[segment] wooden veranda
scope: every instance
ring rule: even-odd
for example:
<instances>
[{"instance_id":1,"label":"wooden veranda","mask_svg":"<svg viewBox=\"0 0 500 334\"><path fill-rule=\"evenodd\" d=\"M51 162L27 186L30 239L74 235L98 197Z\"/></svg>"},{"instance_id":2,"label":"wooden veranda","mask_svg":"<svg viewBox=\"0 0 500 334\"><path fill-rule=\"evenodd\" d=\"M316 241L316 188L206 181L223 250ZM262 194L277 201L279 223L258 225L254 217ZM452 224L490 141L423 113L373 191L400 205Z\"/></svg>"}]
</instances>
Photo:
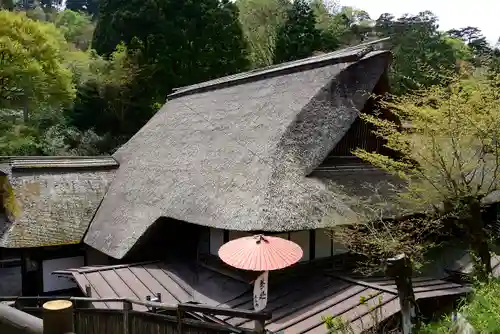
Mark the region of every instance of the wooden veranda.
<instances>
[{"instance_id":1,"label":"wooden veranda","mask_svg":"<svg viewBox=\"0 0 500 334\"><path fill-rule=\"evenodd\" d=\"M124 298L107 298L63 297L0 297L2 304L0 308L0 332L21 334L36 333L56 333L43 327L41 322L34 321L32 316L43 318L44 311L42 307L43 303L52 300L70 300L73 304L73 312L74 334L171 334L182 333L201 334L224 333L239 333L243 334L258 333L258 331L245 328L239 328L221 320L216 316L225 316L236 317L251 320L262 324L272 316L265 312L256 312L244 310L210 307L193 304L180 304L176 306L170 306L157 302L141 301ZM95 302L109 302L122 303L123 309L97 309L90 306ZM22 315L18 312L12 317L9 311L11 307L24 312L27 321L23 321ZM133 310L134 303L145 307L150 311L146 312ZM19 326L25 329L16 328L16 321Z\"/></svg>"}]
</instances>

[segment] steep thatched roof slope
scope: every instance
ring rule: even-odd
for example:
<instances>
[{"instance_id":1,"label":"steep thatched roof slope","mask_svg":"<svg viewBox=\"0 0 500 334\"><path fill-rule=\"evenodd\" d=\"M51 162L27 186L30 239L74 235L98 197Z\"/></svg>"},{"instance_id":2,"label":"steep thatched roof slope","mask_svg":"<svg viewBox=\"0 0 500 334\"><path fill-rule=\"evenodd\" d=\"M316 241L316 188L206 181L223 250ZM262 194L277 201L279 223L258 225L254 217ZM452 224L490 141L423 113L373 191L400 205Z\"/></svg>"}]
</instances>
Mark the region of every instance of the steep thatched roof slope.
<instances>
[{"instance_id":1,"label":"steep thatched roof slope","mask_svg":"<svg viewBox=\"0 0 500 334\"><path fill-rule=\"evenodd\" d=\"M319 180L305 177L324 159L353 123L377 82L388 66L391 55L387 52L372 52L359 47L254 72L242 74L178 90L158 113L127 143L114 156L120 164L120 168L84 239L87 244L116 258L122 258L141 236L159 217L164 216L197 224L225 229L279 231L317 228L325 225L323 218L328 211L334 210L340 224L355 214Z\"/></svg>"},{"instance_id":2,"label":"steep thatched roof slope","mask_svg":"<svg viewBox=\"0 0 500 334\"><path fill-rule=\"evenodd\" d=\"M5 214L0 214L0 247L15 248L47 246L76 243L80 242L92 218L116 172L117 162L110 157L20 157L18 158L6 158L2 164L5 175L0 177L0 193Z\"/></svg>"}]
</instances>

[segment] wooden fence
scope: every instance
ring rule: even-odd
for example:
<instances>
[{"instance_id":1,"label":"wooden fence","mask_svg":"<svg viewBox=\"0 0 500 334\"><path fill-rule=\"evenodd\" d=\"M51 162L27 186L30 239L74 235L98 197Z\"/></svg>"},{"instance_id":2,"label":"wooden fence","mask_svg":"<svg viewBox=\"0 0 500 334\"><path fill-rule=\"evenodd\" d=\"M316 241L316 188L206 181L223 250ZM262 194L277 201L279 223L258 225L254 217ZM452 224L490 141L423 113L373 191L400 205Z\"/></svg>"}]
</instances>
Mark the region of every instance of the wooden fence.
<instances>
[{"instance_id":1,"label":"wooden fence","mask_svg":"<svg viewBox=\"0 0 500 334\"><path fill-rule=\"evenodd\" d=\"M174 306L149 301L145 302L136 300L114 298L107 299L68 297L0 297L0 301L11 301L12 306L36 317L43 318L43 309L41 305L45 302L51 300L71 300L73 304L73 313L74 333L80 334L189 334L240 333L244 334L255 333L263 333L264 322L272 317L267 313L225 308L211 307L194 304L181 304ZM223 315L254 320L256 324L256 329L237 328L216 317ZM123 309L98 309L91 306L91 302L123 302ZM148 307L152 311L146 312L132 310L134 304Z\"/></svg>"}]
</instances>

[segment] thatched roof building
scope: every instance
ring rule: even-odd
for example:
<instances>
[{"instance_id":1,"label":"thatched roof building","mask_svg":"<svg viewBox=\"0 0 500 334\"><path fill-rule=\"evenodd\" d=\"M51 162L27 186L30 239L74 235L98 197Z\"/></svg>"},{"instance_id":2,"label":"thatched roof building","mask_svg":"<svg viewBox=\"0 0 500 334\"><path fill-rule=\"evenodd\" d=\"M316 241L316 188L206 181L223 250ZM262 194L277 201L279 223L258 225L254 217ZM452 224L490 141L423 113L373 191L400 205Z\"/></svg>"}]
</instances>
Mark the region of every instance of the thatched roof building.
<instances>
[{"instance_id":1,"label":"thatched roof building","mask_svg":"<svg viewBox=\"0 0 500 334\"><path fill-rule=\"evenodd\" d=\"M115 179L101 205L84 239L85 243L115 258L123 258L140 237L162 216L200 225L229 230L250 231L285 231L313 229L349 222L356 217L356 213L328 183L321 179L309 176L347 135L354 125L359 123L359 114L369 100L369 95L382 80L386 80L386 73L391 57L389 52L375 51L365 45L215 80L179 89L174 92L160 111L113 156L121 164ZM359 171L363 171L362 165L357 164ZM375 179L382 179L378 172Z\"/></svg>"},{"instance_id":2,"label":"thatched roof building","mask_svg":"<svg viewBox=\"0 0 500 334\"><path fill-rule=\"evenodd\" d=\"M0 247L15 248L40 247L80 243L95 212L114 177L118 164L112 157L18 157L16 158L5 158L0 163Z\"/></svg>"}]
</instances>

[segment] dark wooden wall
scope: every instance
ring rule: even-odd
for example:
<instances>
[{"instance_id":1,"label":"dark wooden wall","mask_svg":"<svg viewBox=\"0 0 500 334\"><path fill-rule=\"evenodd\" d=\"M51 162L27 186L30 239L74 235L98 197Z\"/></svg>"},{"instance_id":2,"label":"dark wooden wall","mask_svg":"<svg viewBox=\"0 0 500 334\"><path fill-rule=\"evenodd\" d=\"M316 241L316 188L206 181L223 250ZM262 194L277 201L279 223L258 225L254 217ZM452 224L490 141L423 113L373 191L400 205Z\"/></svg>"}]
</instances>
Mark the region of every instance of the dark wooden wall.
<instances>
[{"instance_id":1,"label":"dark wooden wall","mask_svg":"<svg viewBox=\"0 0 500 334\"><path fill-rule=\"evenodd\" d=\"M74 245L67 245L48 247L41 247L20 249L21 263L22 287L22 295L26 296L39 295L44 295L43 288L43 271L42 264L44 260L81 256L86 256L84 246L80 244L76 244ZM70 292L74 294L79 292L79 289L72 289L69 291L62 290L61 293L65 293ZM36 267L34 268L29 268L28 261ZM58 294L55 292L50 292L51 295Z\"/></svg>"},{"instance_id":2,"label":"dark wooden wall","mask_svg":"<svg viewBox=\"0 0 500 334\"><path fill-rule=\"evenodd\" d=\"M129 252L122 262L139 262L153 260L195 260L197 255L198 240L200 232L200 227L183 221L162 217L149 227L147 231L141 236L134 246Z\"/></svg>"}]
</instances>

